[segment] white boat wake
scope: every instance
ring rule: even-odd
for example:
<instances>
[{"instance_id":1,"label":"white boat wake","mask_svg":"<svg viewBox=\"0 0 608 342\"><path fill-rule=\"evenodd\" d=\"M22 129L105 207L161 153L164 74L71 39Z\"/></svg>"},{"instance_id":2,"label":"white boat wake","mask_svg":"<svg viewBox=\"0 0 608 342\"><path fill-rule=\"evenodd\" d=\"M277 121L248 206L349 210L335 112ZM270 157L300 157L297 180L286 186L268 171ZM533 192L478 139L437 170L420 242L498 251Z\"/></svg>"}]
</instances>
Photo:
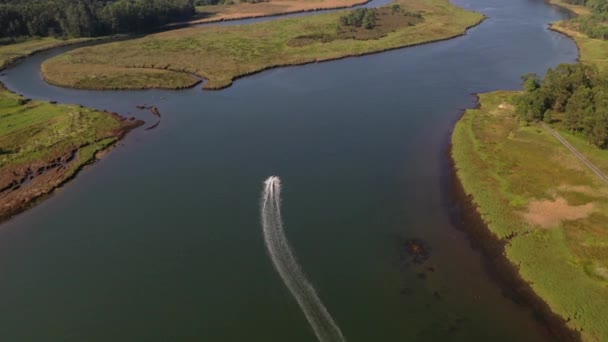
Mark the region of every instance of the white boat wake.
<instances>
[{"instance_id":1,"label":"white boat wake","mask_svg":"<svg viewBox=\"0 0 608 342\"><path fill-rule=\"evenodd\" d=\"M343 334L323 304L312 285L307 279L301 269L290 247L284 231L280 208L281 200L280 196L281 186L279 177L273 176L265 180L261 203L261 218L264 238L267 250L276 270L291 293L295 298L319 341L345 341Z\"/></svg>"}]
</instances>

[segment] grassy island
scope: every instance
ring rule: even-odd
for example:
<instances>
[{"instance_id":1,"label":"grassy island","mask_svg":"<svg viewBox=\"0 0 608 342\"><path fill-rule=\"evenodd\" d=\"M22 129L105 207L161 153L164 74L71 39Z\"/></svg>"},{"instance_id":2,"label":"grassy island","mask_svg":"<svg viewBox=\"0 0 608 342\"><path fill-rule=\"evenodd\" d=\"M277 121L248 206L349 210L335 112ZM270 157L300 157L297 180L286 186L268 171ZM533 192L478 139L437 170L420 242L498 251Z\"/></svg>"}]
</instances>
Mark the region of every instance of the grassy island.
<instances>
[{"instance_id":1,"label":"grassy island","mask_svg":"<svg viewBox=\"0 0 608 342\"><path fill-rule=\"evenodd\" d=\"M608 213L608 186L543 126L552 127L582 154L603 172L608 174L608 151L606 147L606 106L604 102L608 41L592 38L576 29L576 24L571 22L557 22L552 28L573 37L580 49L581 61L586 67L562 65L549 73L544 82L533 75L526 75L525 92L498 92L479 95L480 108L467 111L457 125L452 137L452 154L457 174L466 194L471 198L488 229L505 243L504 252L507 259L518 268L520 275L553 312L563 318L569 328L578 332L584 341L608 341ZM582 16L589 15L589 10L584 7L565 4L566 8ZM570 93L563 91L563 87L572 88ZM577 84L577 77L583 83Z\"/></svg>"},{"instance_id":2,"label":"grassy island","mask_svg":"<svg viewBox=\"0 0 608 342\"><path fill-rule=\"evenodd\" d=\"M346 12L327 13L311 16L285 19L242 26L189 28L154 34L138 39L112 43L78 49L46 61L42 66L43 75L49 83L72 88L105 89L181 88L193 86L200 78L208 79L205 89L219 89L229 86L234 79L274 67L304 64L372 53L445 39L465 34L467 28L482 22L483 15L464 10L450 4L448 0L398 0L395 4L376 10L374 28L348 26L341 23L341 18Z\"/></svg>"},{"instance_id":3,"label":"grassy island","mask_svg":"<svg viewBox=\"0 0 608 342\"><path fill-rule=\"evenodd\" d=\"M97 153L109 147L131 129L141 123L135 120L126 120L115 114L96 111L75 105L63 105L40 101L32 101L7 90L0 83L0 222L32 205L34 201L46 195L72 177L85 165L95 159Z\"/></svg>"},{"instance_id":4,"label":"grassy island","mask_svg":"<svg viewBox=\"0 0 608 342\"><path fill-rule=\"evenodd\" d=\"M199 1L202 3L215 3L195 7L198 15L189 23L199 23L212 22L269 16L273 16L292 13L351 7L369 2L371 0L270 0L249 2L249 1L230 0L228 1Z\"/></svg>"}]
</instances>

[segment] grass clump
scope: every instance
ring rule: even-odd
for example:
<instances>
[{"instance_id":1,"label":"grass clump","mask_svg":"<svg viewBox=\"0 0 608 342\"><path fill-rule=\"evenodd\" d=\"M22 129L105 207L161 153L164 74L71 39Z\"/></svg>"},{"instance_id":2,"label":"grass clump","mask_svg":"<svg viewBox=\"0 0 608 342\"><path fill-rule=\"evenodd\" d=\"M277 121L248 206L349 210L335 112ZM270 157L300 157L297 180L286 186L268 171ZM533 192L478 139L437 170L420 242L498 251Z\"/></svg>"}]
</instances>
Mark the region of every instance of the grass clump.
<instances>
[{"instance_id":1,"label":"grass clump","mask_svg":"<svg viewBox=\"0 0 608 342\"><path fill-rule=\"evenodd\" d=\"M434 41L460 35L483 19L481 14L464 10L452 5L446 0L397 0L401 7L412 13L422 13L423 20L413 26L409 25L409 16L389 13L393 10L388 6L386 17L401 23L392 27L383 25L384 16L378 15L377 26L370 30L358 28L368 33L370 39L353 39L353 33L339 33L337 27L344 12L328 13L305 17L285 19L248 25L229 27L208 27L190 28L150 35L143 38L78 49L49 60L43 64L42 71L46 80L55 85L80 88L111 89L153 88L157 87L176 88L191 86L194 81L188 74L193 74L208 80L204 88L217 89L229 86L235 78L264 70L272 67L294 65L360 55Z\"/></svg>"},{"instance_id":2,"label":"grass clump","mask_svg":"<svg viewBox=\"0 0 608 342\"><path fill-rule=\"evenodd\" d=\"M496 92L480 95L481 108L468 110L456 126L452 139L453 147L452 154L459 178L467 194L472 197L489 229L498 237L509 241L505 247L506 256L513 264L518 265L521 276L530 283L535 292L546 301L553 311L568 320L571 328L581 331L583 338L591 341L608 339L608 307L605 300L608 296L608 233L606 226L608 220L608 186L603 183L551 135L536 124L524 124L515 109L519 92ZM587 146L582 152L594 151L593 161L608 170L608 151L593 148L580 136L570 134L569 139L576 147Z\"/></svg>"}]
</instances>

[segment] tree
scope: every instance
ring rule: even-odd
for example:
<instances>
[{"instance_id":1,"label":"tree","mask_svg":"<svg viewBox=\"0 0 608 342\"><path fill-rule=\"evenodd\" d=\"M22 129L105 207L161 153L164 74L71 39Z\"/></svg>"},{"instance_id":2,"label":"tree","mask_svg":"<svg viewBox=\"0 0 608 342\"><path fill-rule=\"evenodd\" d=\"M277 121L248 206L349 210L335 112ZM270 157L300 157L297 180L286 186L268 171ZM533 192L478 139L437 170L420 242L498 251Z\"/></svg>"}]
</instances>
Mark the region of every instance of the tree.
<instances>
[{"instance_id":1,"label":"tree","mask_svg":"<svg viewBox=\"0 0 608 342\"><path fill-rule=\"evenodd\" d=\"M570 130L577 131L582 131L585 127L585 118L592 116L594 112L593 93L589 87L584 86L577 89L567 101L565 113L565 124Z\"/></svg>"},{"instance_id":2,"label":"tree","mask_svg":"<svg viewBox=\"0 0 608 342\"><path fill-rule=\"evenodd\" d=\"M537 89L532 91L525 93L518 97L516 105L517 111L521 118L526 122L539 121L543 120L543 116L545 112L549 109L548 100L545 95L540 89Z\"/></svg>"},{"instance_id":3,"label":"tree","mask_svg":"<svg viewBox=\"0 0 608 342\"><path fill-rule=\"evenodd\" d=\"M524 90L527 92L531 92L536 90L540 88L540 80L537 74L533 73L529 73L521 77L524 83Z\"/></svg>"}]
</instances>

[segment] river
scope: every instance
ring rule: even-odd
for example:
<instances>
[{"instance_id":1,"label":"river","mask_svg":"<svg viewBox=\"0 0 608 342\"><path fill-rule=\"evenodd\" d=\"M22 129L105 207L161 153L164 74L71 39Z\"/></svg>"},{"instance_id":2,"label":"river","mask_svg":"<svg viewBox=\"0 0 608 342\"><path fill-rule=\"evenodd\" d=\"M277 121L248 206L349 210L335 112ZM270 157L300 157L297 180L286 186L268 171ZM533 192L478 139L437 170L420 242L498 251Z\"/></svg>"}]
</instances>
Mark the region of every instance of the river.
<instances>
[{"instance_id":1,"label":"river","mask_svg":"<svg viewBox=\"0 0 608 342\"><path fill-rule=\"evenodd\" d=\"M157 129L134 131L101 161L83 172L43 203L0 226L0 336L6 341L314 341L315 335L267 256L260 224L260 198L264 180L273 174L282 177L284 228L298 261L348 341L551 341L543 326L527 308L505 297L499 285L489 277L482 257L452 223L453 209L448 192L449 165L447 152L450 133L462 109L477 105L473 93L520 87L520 75L577 60L577 48L571 40L547 29L548 23L568 15L539 0L455 0L456 5L485 13L490 18L461 38L357 58L271 70L236 81L231 88L214 92L196 88L179 91L84 91L51 87L40 80L39 64L69 47L38 54L7 70L0 80L13 90L31 98L78 104L144 118L151 126L155 117L134 107L144 104L157 105L163 116ZM403 259L404 241L411 238L422 239L430 249L430 257L422 266L409 264Z\"/></svg>"}]
</instances>

